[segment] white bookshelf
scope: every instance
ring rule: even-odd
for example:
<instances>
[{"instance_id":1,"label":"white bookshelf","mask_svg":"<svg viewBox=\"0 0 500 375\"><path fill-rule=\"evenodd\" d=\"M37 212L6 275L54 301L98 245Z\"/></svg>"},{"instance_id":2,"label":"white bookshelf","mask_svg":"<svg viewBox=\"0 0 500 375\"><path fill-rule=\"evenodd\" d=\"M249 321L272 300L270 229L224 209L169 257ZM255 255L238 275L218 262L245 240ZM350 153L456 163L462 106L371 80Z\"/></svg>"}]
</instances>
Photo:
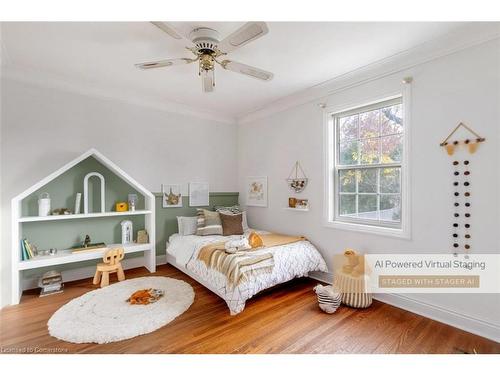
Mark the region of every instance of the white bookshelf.
<instances>
[{"instance_id":1,"label":"white bookshelf","mask_svg":"<svg viewBox=\"0 0 500 375\"><path fill-rule=\"evenodd\" d=\"M124 250L125 254L147 251L151 249L151 243L143 244L138 244L134 243L125 245L119 244L107 244L105 248L94 249L90 251L78 252L73 253L71 249L61 250L53 255L49 255L37 256L31 259L18 262L18 270L25 270L37 268L71 263L95 259L100 259L108 249L122 247Z\"/></svg>"},{"instance_id":2,"label":"white bookshelf","mask_svg":"<svg viewBox=\"0 0 500 375\"><path fill-rule=\"evenodd\" d=\"M42 216L27 216L19 218L19 222L29 222L52 221L62 220L81 219L89 219L103 217L124 216L143 215L153 213L149 210L137 210L135 211L113 212L94 213L82 214L56 215Z\"/></svg>"},{"instance_id":3,"label":"white bookshelf","mask_svg":"<svg viewBox=\"0 0 500 375\"><path fill-rule=\"evenodd\" d=\"M151 272L156 272L155 225L155 198L152 193L127 174L120 168L95 149L91 149L65 165L12 199L11 203L12 207L12 289L11 304L18 304L23 293L23 271L46 267L67 264L102 258L105 249L75 253L71 249L61 250L53 255L36 256L28 260L21 260L21 253L20 242L23 237L23 224L28 223L33 226L37 223L66 221L70 220L89 220L107 217L133 216L144 215L144 226L149 236L149 244L106 244L106 248L123 247L126 254L143 252L142 264ZM99 162L144 196L144 209L134 211L116 212L103 212L82 214L39 216L22 216L22 201L43 187L53 180L89 157L93 157Z\"/></svg>"}]
</instances>

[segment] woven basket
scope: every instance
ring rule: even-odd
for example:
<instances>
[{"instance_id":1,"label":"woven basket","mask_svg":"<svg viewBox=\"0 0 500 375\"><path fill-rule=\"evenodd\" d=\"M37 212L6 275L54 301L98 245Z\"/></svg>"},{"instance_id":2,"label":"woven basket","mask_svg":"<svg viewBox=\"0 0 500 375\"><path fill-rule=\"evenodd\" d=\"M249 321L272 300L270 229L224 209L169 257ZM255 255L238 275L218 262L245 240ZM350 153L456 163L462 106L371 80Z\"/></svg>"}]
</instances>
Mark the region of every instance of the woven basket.
<instances>
[{"instance_id":1,"label":"woven basket","mask_svg":"<svg viewBox=\"0 0 500 375\"><path fill-rule=\"evenodd\" d=\"M342 273L337 273L334 278L334 284L338 290L342 292L342 303L348 306L356 308L368 308L372 303L372 294L367 292L368 280L368 276L363 276L355 277Z\"/></svg>"}]
</instances>

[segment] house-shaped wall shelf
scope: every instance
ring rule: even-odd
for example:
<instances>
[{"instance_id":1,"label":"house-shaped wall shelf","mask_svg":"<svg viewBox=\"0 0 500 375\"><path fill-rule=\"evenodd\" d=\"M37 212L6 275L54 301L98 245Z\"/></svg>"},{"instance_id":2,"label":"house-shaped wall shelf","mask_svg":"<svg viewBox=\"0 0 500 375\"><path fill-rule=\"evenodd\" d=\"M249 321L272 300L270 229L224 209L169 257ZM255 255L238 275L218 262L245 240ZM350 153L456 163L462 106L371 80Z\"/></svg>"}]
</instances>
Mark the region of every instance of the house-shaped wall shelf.
<instances>
[{"instance_id":1,"label":"house-shaped wall shelf","mask_svg":"<svg viewBox=\"0 0 500 375\"><path fill-rule=\"evenodd\" d=\"M126 254L142 253L142 264L151 272L155 272L156 265L155 240L155 196L97 150L91 149L65 165L12 199L12 304L18 304L25 286L23 272L34 272L44 267L59 267L73 263L101 259L105 250L77 253L72 252L70 248L82 240L81 236L91 231L92 242L105 242L107 247L123 247ZM67 207L73 209L76 192L82 192L84 176L88 173L97 171L106 178L105 208L103 213L100 209L84 214L38 216L37 201L40 192L48 192L51 196L53 208ZM133 244L121 245L120 222L125 219L130 220L134 223L134 233L139 229L146 229L149 235L149 244ZM22 260L20 243L23 238L27 238L40 249L57 248L57 253L53 255L39 255L27 260ZM128 193L138 194L139 200L135 211L116 212L113 207L116 201L126 201Z\"/></svg>"}]
</instances>

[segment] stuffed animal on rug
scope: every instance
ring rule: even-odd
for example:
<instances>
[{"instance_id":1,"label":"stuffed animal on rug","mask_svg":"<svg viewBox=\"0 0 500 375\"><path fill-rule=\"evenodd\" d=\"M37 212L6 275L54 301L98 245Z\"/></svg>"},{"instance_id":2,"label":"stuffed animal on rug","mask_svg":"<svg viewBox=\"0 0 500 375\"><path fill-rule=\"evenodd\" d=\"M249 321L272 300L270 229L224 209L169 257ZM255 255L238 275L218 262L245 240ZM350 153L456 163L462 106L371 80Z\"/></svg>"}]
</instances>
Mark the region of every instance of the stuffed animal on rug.
<instances>
[{"instance_id":1,"label":"stuffed animal on rug","mask_svg":"<svg viewBox=\"0 0 500 375\"><path fill-rule=\"evenodd\" d=\"M139 290L133 293L126 301L133 305L147 305L155 302L159 300L164 295L164 291L150 288L150 289Z\"/></svg>"}]
</instances>

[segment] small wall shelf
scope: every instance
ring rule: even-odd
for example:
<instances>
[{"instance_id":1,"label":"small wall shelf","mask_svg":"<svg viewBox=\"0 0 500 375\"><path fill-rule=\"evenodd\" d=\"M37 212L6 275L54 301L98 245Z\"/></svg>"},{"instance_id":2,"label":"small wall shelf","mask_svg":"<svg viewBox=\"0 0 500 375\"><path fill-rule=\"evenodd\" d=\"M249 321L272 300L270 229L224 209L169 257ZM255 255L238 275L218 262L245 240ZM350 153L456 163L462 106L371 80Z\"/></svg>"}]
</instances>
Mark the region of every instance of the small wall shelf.
<instances>
[{"instance_id":1,"label":"small wall shelf","mask_svg":"<svg viewBox=\"0 0 500 375\"><path fill-rule=\"evenodd\" d=\"M137 210L135 211L113 212L81 214L60 215L38 216L27 216L19 218L19 222L28 222L51 221L61 220L80 219L89 219L101 217L124 216L139 215L150 214L153 212L149 210Z\"/></svg>"},{"instance_id":2,"label":"small wall shelf","mask_svg":"<svg viewBox=\"0 0 500 375\"><path fill-rule=\"evenodd\" d=\"M110 244L106 245L106 248L98 249L94 251L89 251L77 253L72 253L72 249L62 250L54 255L49 255L37 256L29 260L21 261L18 264L18 270L24 270L50 266L78 262L93 259L101 259L105 251L111 248L123 247L125 254L146 251L151 249L151 244L134 244L136 243L124 245L120 244Z\"/></svg>"},{"instance_id":3,"label":"small wall shelf","mask_svg":"<svg viewBox=\"0 0 500 375\"><path fill-rule=\"evenodd\" d=\"M284 207L285 210L296 211L302 212L306 212L309 211L309 208L296 208L288 207Z\"/></svg>"}]
</instances>

